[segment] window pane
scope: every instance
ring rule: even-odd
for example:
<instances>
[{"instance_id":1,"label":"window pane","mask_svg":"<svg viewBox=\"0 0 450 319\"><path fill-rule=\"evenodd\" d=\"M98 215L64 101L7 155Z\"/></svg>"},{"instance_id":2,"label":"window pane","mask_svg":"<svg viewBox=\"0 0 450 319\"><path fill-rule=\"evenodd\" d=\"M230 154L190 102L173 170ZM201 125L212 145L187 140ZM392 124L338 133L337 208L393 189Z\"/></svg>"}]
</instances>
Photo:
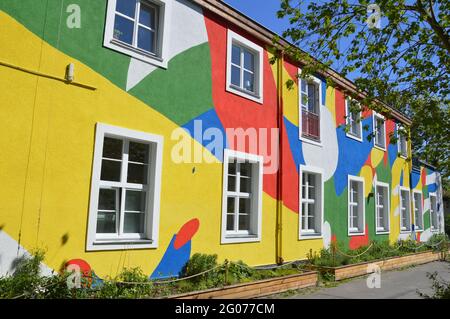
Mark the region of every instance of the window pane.
<instances>
[{"instance_id":1,"label":"window pane","mask_svg":"<svg viewBox=\"0 0 450 319\"><path fill-rule=\"evenodd\" d=\"M308 83L308 110L311 112L316 113L316 98L317 100L316 91L316 85L311 83Z\"/></svg>"},{"instance_id":2,"label":"window pane","mask_svg":"<svg viewBox=\"0 0 450 319\"><path fill-rule=\"evenodd\" d=\"M308 229L307 224L307 213L306 215L307 210L307 208L306 210L307 205L306 203L302 203L301 212L301 218L302 216L301 224L301 228L302 230L306 230Z\"/></svg>"},{"instance_id":3,"label":"window pane","mask_svg":"<svg viewBox=\"0 0 450 319\"><path fill-rule=\"evenodd\" d=\"M227 214L227 225L226 229L229 231L235 230L234 229L234 215L230 214Z\"/></svg>"},{"instance_id":4,"label":"window pane","mask_svg":"<svg viewBox=\"0 0 450 319\"><path fill-rule=\"evenodd\" d=\"M126 193L125 206L125 210L128 211L139 211L144 212L145 210L146 196L146 192L142 191L135 191L127 190Z\"/></svg>"},{"instance_id":5,"label":"window pane","mask_svg":"<svg viewBox=\"0 0 450 319\"><path fill-rule=\"evenodd\" d=\"M306 93L307 91L307 81L303 79L299 80L301 81L301 91Z\"/></svg>"},{"instance_id":6,"label":"window pane","mask_svg":"<svg viewBox=\"0 0 450 319\"><path fill-rule=\"evenodd\" d=\"M133 43L133 35L134 25L133 21L130 20L120 16L116 15L114 25L114 32L113 36L115 40L116 39L129 44L132 45Z\"/></svg>"},{"instance_id":7,"label":"window pane","mask_svg":"<svg viewBox=\"0 0 450 319\"><path fill-rule=\"evenodd\" d=\"M127 181L128 183L147 184L147 165L130 163L128 165L128 170Z\"/></svg>"},{"instance_id":8,"label":"window pane","mask_svg":"<svg viewBox=\"0 0 450 319\"><path fill-rule=\"evenodd\" d=\"M251 193L251 179L249 178L242 178L241 176L240 183L240 192L243 193Z\"/></svg>"},{"instance_id":9,"label":"window pane","mask_svg":"<svg viewBox=\"0 0 450 319\"><path fill-rule=\"evenodd\" d=\"M121 162L119 161L115 161L103 159L102 161L101 176L101 180L108 181L120 181L121 173Z\"/></svg>"},{"instance_id":10,"label":"window pane","mask_svg":"<svg viewBox=\"0 0 450 319\"><path fill-rule=\"evenodd\" d=\"M227 200L227 213L231 213L232 214L234 213L235 205L235 198L233 197L228 197Z\"/></svg>"},{"instance_id":11,"label":"window pane","mask_svg":"<svg viewBox=\"0 0 450 319\"><path fill-rule=\"evenodd\" d=\"M250 231L250 216L248 215L239 215L239 230L245 230Z\"/></svg>"},{"instance_id":12,"label":"window pane","mask_svg":"<svg viewBox=\"0 0 450 319\"><path fill-rule=\"evenodd\" d=\"M107 158L116 159L122 159L122 140L106 137L104 138L103 149L103 157Z\"/></svg>"},{"instance_id":13,"label":"window pane","mask_svg":"<svg viewBox=\"0 0 450 319\"><path fill-rule=\"evenodd\" d=\"M250 71L254 72L254 54L246 50L244 50L244 68Z\"/></svg>"},{"instance_id":14,"label":"window pane","mask_svg":"<svg viewBox=\"0 0 450 319\"><path fill-rule=\"evenodd\" d=\"M232 63L240 66L241 62L241 51L239 47L234 45L232 47Z\"/></svg>"},{"instance_id":15,"label":"window pane","mask_svg":"<svg viewBox=\"0 0 450 319\"><path fill-rule=\"evenodd\" d=\"M116 5L116 11L133 18L135 17L136 1L132 0L117 0Z\"/></svg>"},{"instance_id":16,"label":"window pane","mask_svg":"<svg viewBox=\"0 0 450 319\"><path fill-rule=\"evenodd\" d=\"M130 142L129 145L129 161L143 163L147 163L149 162L148 158L149 152L149 145L147 144L138 143L134 142Z\"/></svg>"},{"instance_id":17,"label":"window pane","mask_svg":"<svg viewBox=\"0 0 450 319\"><path fill-rule=\"evenodd\" d=\"M235 175L236 173L236 163L234 162L230 162L228 166L228 173L231 174Z\"/></svg>"},{"instance_id":18,"label":"window pane","mask_svg":"<svg viewBox=\"0 0 450 319\"><path fill-rule=\"evenodd\" d=\"M232 65L231 68L231 84L232 84L239 87L241 86L240 79L240 68L237 67Z\"/></svg>"},{"instance_id":19,"label":"window pane","mask_svg":"<svg viewBox=\"0 0 450 319\"><path fill-rule=\"evenodd\" d=\"M144 233L144 216L146 216L142 213L125 213L124 222L124 233Z\"/></svg>"},{"instance_id":20,"label":"window pane","mask_svg":"<svg viewBox=\"0 0 450 319\"><path fill-rule=\"evenodd\" d=\"M236 191L236 178L237 177L229 175L231 176L228 176L228 191Z\"/></svg>"},{"instance_id":21,"label":"window pane","mask_svg":"<svg viewBox=\"0 0 450 319\"><path fill-rule=\"evenodd\" d=\"M138 47L146 51L154 53L155 52L154 43L154 31L151 31L142 27L139 27L138 32Z\"/></svg>"},{"instance_id":22,"label":"window pane","mask_svg":"<svg viewBox=\"0 0 450 319\"><path fill-rule=\"evenodd\" d=\"M244 89L248 90L249 91L254 92L254 75L246 71L244 71Z\"/></svg>"},{"instance_id":23,"label":"window pane","mask_svg":"<svg viewBox=\"0 0 450 319\"><path fill-rule=\"evenodd\" d=\"M308 97L306 93L302 93L301 96L301 103L302 107L306 109L308 104ZM302 82L304 82L303 80Z\"/></svg>"},{"instance_id":24,"label":"window pane","mask_svg":"<svg viewBox=\"0 0 450 319\"><path fill-rule=\"evenodd\" d=\"M240 173L242 176L251 177L251 173L252 167L253 164L247 162L245 163L241 163L240 166Z\"/></svg>"},{"instance_id":25,"label":"window pane","mask_svg":"<svg viewBox=\"0 0 450 319\"><path fill-rule=\"evenodd\" d=\"M116 189L100 189L99 192L99 198L98 209L101 210L116 210Z\"/></svg>"},{"instance_id":26,"label":"window pane","mask_svg":"<svg viewBox=\"0 0 450 319\"><path fill-rule=\"evenodd\" d=\"M116 233L116 213L98 212L97 217L97 228L96 232L99 233Z\"/></svg>"},{"instance_id":27,"label":"window pane","mask_svg":"<svg viewBox=\"0 0 450 319\"><path fill-rule=\"evenodd\" d=\"M251 213L251 199L249 198L240 198L239 201L239 212L240 214L244 213L249 214Z\"/></svg>"},{"instance_id":28,"label":"window pane","mask_svg":"<svg viewBox=\"0 0 450 319\"><path fill-rule=\"evenodd\" d=\"M139 22L144 25L150 28L155 29L155 16L156 18L155 10L154 8L146 6L141 4L139 16Z\"/></svg>"}]
</instances>

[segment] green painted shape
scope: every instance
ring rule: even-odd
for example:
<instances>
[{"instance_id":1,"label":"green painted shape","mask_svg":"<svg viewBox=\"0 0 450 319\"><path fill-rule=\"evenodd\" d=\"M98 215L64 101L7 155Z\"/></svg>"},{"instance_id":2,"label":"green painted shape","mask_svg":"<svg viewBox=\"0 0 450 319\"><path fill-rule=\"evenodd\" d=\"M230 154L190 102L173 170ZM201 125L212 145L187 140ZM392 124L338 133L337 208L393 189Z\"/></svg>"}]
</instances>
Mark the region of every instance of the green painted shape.
<instances>
[{"instance_id":1,"label":"green painted shape","mask_svg":"<svg viewBox=\"0 0 450 319\"><path fill-rule=\"evenodd\" d=\"M430 218L431 218L430 214L430 210L428 210L423 214L424 230L431 228L431 223Z\"/></svg>"},{"instance_id":2,"label":"green painted shape","mask_svg":"<svg viewBox=\"0 0 450 319\"><path fill-rule=\"evenodd\" d=\"M336 239L340 246L344 247L348 247L349 243L348 228L347 197L347 192L345 189L340 196L337 197L334 184L334 178L333 178L324 183L324 220L330 224L331 230L331 235L335 235Z\"/></svg>"},{"instance_id":3,"label":"green painted shape","mask_svg":"<svg viewBox=\"0 0 450 319\"><path fill-rule=\"evenodd\" d=\"M162 69L158 69L154 71L128 92L167 117L179 125L183 125L199 115L205 112L213 107L212 90L212 83L210 49L208 42L193 47L179 54L169 61L167 70Z\"/></svg>"},{"instance_id":4,"label":"green painted shape","mask_svg":"<svg viewBox=\"0 0 450 319\"><path fill-rule=\"evenodd\" d=\"M103 47L103 39L106 16L106 0L1 0L0 8L23 25L32 32L55 48L87 65L119 87L125 90L130 57ZM72 11L66 13L67 7L72 4L80 6L81 20L81 28L69 28L66 22Z\"/></svg>"}]
</instances>

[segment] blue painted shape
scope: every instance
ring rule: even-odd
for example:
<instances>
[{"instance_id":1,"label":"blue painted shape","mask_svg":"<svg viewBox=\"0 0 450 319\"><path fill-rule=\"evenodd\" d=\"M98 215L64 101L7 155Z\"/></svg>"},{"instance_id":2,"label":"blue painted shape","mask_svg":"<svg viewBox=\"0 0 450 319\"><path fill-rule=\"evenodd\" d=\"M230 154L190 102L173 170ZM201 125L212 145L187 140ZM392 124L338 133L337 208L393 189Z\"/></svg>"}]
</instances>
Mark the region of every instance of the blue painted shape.
<instances>
[{"instance_id":1,"label":"blue painted shape","mask_svg":"<svg viewBox=\"0 0 450 319\"><path fill-rule=\"evenodd\" d=\"M99 277L96 275L94 271L93 270L91 274L92 278L91 288L95 289L100 287L103 286L103 280Z\"/></svg>"},{"instance_id":2,"label":"blue painted shape","mask_svg":"<svg viewBox=\"0 0 450 319\"><path fill-rule=\"evenodd\" d=\"M393 164L398 157L398 148L397 143L391 144L393 143L389 143L387 148L389 161L391 167L393 167ZM397 127L395 124L394 131L394 136L397 137Z\"/></svg>"},{"instance_id":3,"label":"blue painted shape","mask_svg":"<svg viewBox=\"0 0 450 319\"><path fill-rule=\"evenodd\" d=\"M362 126L368 125L368 130L363 130L363 136L362 143L346 136L345 128L343 125L336 128L338 144L338 161L336 170L334 176L334 182L336 194L339 197L347 186L348 180L348 175L358 175L362 167L367 160L373 146L373 139L369 141L367 138L369 134L373 131L373 124L372 117L370 117L362 120Z\"/></svg>"},{"instance_id":4,"label":"blue painted shape","mask_svg":"<svg viewBox=\"0 0 450 319\"><path fill-rule=\"evenodd\" d=\"M411 186L412 188L416 188L417 187L420 180L420 171L413 170L411 174Z\"/></svg>"},{"instance_id":5,"label":"blue painted shape","mask_svg":"<svg viewBox=\"0 0 450 319\"><path fill-rule=\"evenodd\" d=\"M302 142L299 138L299 128L291 122L285 117L283 117L286 130L288 138L290 149L292 155L295 163L296 168L297 172L299 168L299 165L304 165L305 163L302 150Z\"/></svg>"},{"instance_id":6,"label":"blue painted shape","mask_svg":"<svg viewBox=\"0 0 450 319\"><path fill-rule=\"evenodd\" d=\"M427 185L428 191L428 192L432 192L430 193L436 192L437 188L437 184L435 183L431 183L433 184L429 184Z\"/></svg>"},{"instance_id":7,"label":"blue painted shape","mask_svg":"<svg viewBox=\"0 0 450 319\"><path fill-rule=\"evenodd\" d=\"M223 161L223 149L228 147L228 143L226 134L223 126L215 110L216 109L210 109L182 126L191 136L200 143L214 155L219 161ZM215 148L213 144L214 139L219 137L213 135L206 138L205 136L205 132L210 134L219 133L220 131L221 143L222 147Z\"/></svg>"},{"instance_id":8,"label":"blue painted shape","mask_svg":"<svg viewBox=\"0 0 450 319\"><path fill-rule=\"evenodd\" d=\"M172 238L172 239L167 249L158 265L150 277L150 279L161 279L179 276L183 268L189 260L191 251L191 241L189 241L183 246L178 249L179 250L175 249L174 244L176 237L176 233Z\"/></svg>"}]
</instances>

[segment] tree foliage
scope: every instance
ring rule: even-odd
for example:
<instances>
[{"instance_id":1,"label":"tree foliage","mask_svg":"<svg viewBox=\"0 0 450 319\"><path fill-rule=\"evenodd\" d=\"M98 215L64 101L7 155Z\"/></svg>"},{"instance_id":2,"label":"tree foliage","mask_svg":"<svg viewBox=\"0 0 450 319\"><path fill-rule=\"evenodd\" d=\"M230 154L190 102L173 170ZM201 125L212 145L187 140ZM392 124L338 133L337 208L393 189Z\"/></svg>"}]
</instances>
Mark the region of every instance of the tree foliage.
<instances>
[{"instance_id":1,"label":"tree foliage","mask_svg":"<svg viewBox=\"0 0 450 319\"><path fill-rule=\"evenodd\" d=\"M449 108L450 64L450 2L446 0L433 1L417 0L376 0L377 7L367 0L309 1L299 0L282 0L280 9L277 14L279 18L289 18L290 26L283 34L294 46L285 49L285 53L302 64L302 78L327 68L331 67L344 76L351 76L359 91L365 93L365 97L361 101L361 105L380 111L382 107L374 101L382 101L412 118L411 135L413 151L417 156L438 168L443 174L445 183L450 172L450 112Z\"/></svg>"}]
</instances>

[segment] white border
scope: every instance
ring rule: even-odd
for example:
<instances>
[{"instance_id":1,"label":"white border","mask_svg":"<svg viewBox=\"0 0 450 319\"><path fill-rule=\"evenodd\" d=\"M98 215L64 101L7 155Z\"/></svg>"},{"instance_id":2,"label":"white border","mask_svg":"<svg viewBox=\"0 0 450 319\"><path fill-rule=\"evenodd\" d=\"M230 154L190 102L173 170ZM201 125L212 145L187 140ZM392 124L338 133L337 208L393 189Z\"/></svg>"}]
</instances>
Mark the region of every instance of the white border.
<instances>
[{"instance_id":1,"label":"white border","mask_svg":"<svg viewBox=\"0 0 450 319\"><path fill-rule=\"evenodd\" d=\"M322 108L327 107L323 105L322 94L322 81L318 78L314 76L310 76L310 79L319 85L319 137L319 141L315 141L306 137L302 137L302 120L301 97L301 85L300 81L304 79L298 78L298 104L299 134L299 140L306 143L317 146L322 147L322 134L323 130L322 123ZM302 69L298 68L298 75L301 75L301 70Z\"/></svg>"},{"instance_id":2,"label":"white border","mask_svg":"<svg viewBox=\"0 0 450 319\"><path fill-rule=\"evenodd\" d=\"M348 225L347 223L348 236L362 236L366 234L365 231L366 226L365 213L366 200L365 193L365 182L364 178L358 176L348 175L348 180L347 193L348 197L347 202L347 219ZM350 204L349 206L350 198L350 183L351 181L355 181L362 182L363 210L362 214L363 216L363 231L361 232L351 232L350 229Z\"/></svg>"},{"instance_id":3,"label":"white border","mask_svg":"<svg viewBox=\"0 0 450 319\"><path fill-rule=\"evenodd\" d=\"M147 63L163 68L167 68L168 62L168 54L170 39L170 32L172 9L172 0L144 0L159 6L158 33L157 48L159 48L158 54L154 56L151 54L124 43L119 42L113 38L115 16L116 0L108 0L107 8L107 12L105 24L105 28L103 45L108 48L127 55Z\"/></svg>"},{"instance_id":4,"label":"white border","mask_svg":"<svg viewBox=\"0 0 450 319\"><path fill-rule=\"evenodd\" d=\"M258 103L263 104L263 92L264 74L263 63L264 55L264 51L262 47L252 42L229 29L227 31L227 46L226 69L226 91L240 96ZM257 82L256 88L257 90L256 95L251 94L244 91L238 90L232 87L231 82L231 66L232 46L233 42L245 47L252 51L258 55L255 62L257 69L255 72L255 78Z\"/></svg>"},{"instance_id":5,"label":"white border","mask_svg":"<svg viewBox=\"0 0 450 319\"><path fill-rule=\"evenodd\" d=\"M412 231L412 213L411 208L412 210L411 199L411 189L407 187L401 186L399 186L399 190L398 194L399 198L399 229L401 234L410 234ZM409 207L409 229L405 230L402 230L401 223L402 217L401 213L402 214L401 210L402 206L401 193L403 191L407 191L408 193Z\"/></svg>"},{"instance_id":6,"label":"white border","mask_svg":"<svg viewBox=\"0 0 450 319\"><path fill-rule=\"evenodd\" d=\"M245 243L256 242L261 242L262 220L262 200L263 178L263 156L241 152L228 149L224 149L223 170L223 179L222 202L222 214L221 237L221 244ZM227 179L229 159L234 158L238 160L249 161L254 163L258 163L258 190L256 195L257 211L257 235L237 236L233 236L227 235L226 227L227 217L227 200L228 178Z\"/></svg>"},{"instance_id":7,"label":"white border","mask_svg":"<svg viewBox=\"0 0 450 319\"><path fill-rule=\"evenodd\" d=\"M322 168L315 167L311 166L301 165L299 167L299 212L298 239L301 240L314 239L323 238L323 231L324 209L324 172ZM302 182L303 172L308 172L320 175L321 184L320 182L321 189L320 194L321 192L320 207L320 233L302 233L301 226L301 214Z\"/></svg>"},{"instance_id":8,"label":"white border","mask_svg":"<svg viewBox=\"0 0 450 319\"><path fill-rule=\"evenodd\" d=\"M373 127L373 132L374 134L373 139L373 143L374 147L385 152L387 149L387 145L386 126L386 118L382 115L374 111L372 111ZM376 117L383 119L384 123L384 148L380 147L381 146L376 145L376 136L375 138L376 132L376 124L375 126Z\"/></svg>"},{"instance_id":9,"label":"white border","mask_svg":"<svg viewBox=\"0 0 450 319\"><path fill-rule=\"evenodd\" d=\"M424 203L423 197L423 193L419 190L414 189L412 193L412 200L413 214L412 214L414 217L415 232L423 232L424 230L424 220L423 216L424 212L423 201ZM420 194L421 198L421 202L422 210L420 215L421 219L421 228L419 229L417 229L417 224L415 218L415 201L414 194Z\"/></svg>"},{"instance_id":10,"label":"white border","mask_svg":"<svg viewBox=\"0 0 450 319\"><path fill-rule=\"evenodd\" d=\"M362 120L362 111L360 111L360 118L359 125L360 137L358 137L348 132L346 132L346 136L357 141L362 142L363 140ZM348 118L349 114L348 105L348 99L352 99L350 97L346 97L345 100L345 107L346 121L346 125L348 125Z\"/></svg>"},{"instance_id":11,"label":"white border","mask_svg":"<svg viewBox=\"0 0 450 319\"><path fill-rule=\"evenodd\" d=\"M390 218L390 201L391 197L389 184L384 182L378 181L376 181L375 184L375 211L375 233L378 235L386 234L390 234L391 227ZM387 210L387 215L388 221L387 226L388 224L388 230L380 231L377 228L377 209L376 205L377 197L377 186L379 186L387 188L387 197L388 195L387 201L388 205Z\"/></svg>"},{"instance_id":12,"label":"white border","mask_svg":"<svg viewBox=\"0 0 450 319\"><path fill-rule=\"evenodd\" d=\"M88 226L86 249L88 251L111 250L158 248L160 208L161 176L162 164L163 136L146 133L101 123L96 123L95 141L91 185ZM99 183L101 171L101 167L103 147L103 140L105 135L114 136L155 143L156 147L155 161L153 169L155 173L153 181L149 181L149 183L153 182L153 207L149 208L152 213L148 215L147 226L151 226L147 231L151 238L147 239L125 240L102 240L100 241L96 239L97 208L98 204Z\"/></svg>"}]
</instances>

